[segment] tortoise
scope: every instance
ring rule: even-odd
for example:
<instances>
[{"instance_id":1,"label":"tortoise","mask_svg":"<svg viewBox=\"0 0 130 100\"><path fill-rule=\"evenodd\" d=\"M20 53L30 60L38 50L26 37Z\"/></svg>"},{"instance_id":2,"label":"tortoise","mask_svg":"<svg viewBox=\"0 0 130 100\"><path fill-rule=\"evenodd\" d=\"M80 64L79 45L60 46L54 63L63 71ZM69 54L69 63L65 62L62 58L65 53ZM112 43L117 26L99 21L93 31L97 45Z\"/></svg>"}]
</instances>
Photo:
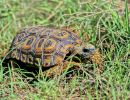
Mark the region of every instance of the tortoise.
<instances>
[{"instance_id":1,"label":"tortoise","mask_svg":"<svg viewBox=\"0 0 130 100\"><path fill-rule=\"evenodd\" d=\"M10 47L9 52L5 59L9 60L10 59L14 59L18 61L20 61L26 64L26 65L30 64L36 66L42 66L43 69L49 68L47 69L51 70L47 72L46 75L49 76L55 74L59 75L62 72L67 68L68 64L78 65L79 63L73 61L71 62L67 61L67 55L72 56L79 54L78 55L83 58L82 61L85 61L85 59L89 58L95 51L96 50L94 46L93 45L88 43L86 44L81 40L79 35L75 32L66 28L56 29L58 28L50 28L42 26L32 26L30 27L21 29L17 34L13 40Z\"/></svg>"}]
</instances>

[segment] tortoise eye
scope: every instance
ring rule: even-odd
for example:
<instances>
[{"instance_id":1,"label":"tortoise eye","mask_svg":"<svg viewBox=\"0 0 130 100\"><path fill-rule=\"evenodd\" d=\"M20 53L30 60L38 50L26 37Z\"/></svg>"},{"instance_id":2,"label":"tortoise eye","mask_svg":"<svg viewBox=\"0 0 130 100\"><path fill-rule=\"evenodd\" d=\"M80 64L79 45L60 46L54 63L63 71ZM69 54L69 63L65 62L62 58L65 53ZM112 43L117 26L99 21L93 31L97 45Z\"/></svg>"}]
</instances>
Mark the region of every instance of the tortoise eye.
<instances>
[{"instance_id":1,"label":"tortoise eye","mask_svg":"<svg viewBox=\"0 0 130 100\"><path fill-rule=\"evenodd\" d=\"M83 48L83 50L82 50L84 53L93 52L95 51L95 48Z\"/></svg>"},{"instance_id":2,"label":"tortoise eye","mask_svg":"<svg viewBox=\"0 0 130 100\"><path fill-rule=\"evenodd\" d=\"M88 51L89 53L90 49L83 48L83 52L87 53Z\"/></svg>"}]
</instances>

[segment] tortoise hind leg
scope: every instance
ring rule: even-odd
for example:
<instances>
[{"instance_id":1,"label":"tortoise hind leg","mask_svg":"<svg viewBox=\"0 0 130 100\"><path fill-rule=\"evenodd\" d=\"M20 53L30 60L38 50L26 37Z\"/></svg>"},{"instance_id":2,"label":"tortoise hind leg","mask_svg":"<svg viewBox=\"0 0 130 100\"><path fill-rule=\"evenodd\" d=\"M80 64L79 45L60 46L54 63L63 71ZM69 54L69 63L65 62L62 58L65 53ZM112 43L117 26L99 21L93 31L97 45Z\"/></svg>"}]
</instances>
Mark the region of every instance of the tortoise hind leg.
<instances>
[{"instance_id":1,"label":"tortoise hind leg","mask_svg":"<svg viewBox=\"0 0 130 100\"><path fill-rule=\"evenodd\" d=\"M60 76L64 71L69 69L70 68L75 67L73 68L78 68L82 65L79 63L73 62L65 61L63 65L58 65L53 67L49 69L44 72L43 72L46 77L56 76Z\"/></svg>"}]
</instances>

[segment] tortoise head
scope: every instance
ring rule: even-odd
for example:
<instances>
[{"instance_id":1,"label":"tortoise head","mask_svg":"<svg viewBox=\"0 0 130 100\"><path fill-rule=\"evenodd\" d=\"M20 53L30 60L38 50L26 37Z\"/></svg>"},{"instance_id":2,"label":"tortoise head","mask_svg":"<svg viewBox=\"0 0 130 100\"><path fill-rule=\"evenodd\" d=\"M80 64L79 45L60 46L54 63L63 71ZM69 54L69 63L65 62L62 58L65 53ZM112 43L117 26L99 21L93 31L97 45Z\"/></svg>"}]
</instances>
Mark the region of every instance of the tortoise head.
<instances>
[{"instance_id":1,"label":"tortoise head","mask_svg":"<svg viewBox=\"0 0 130 100\"><path fill-rule=\"evenodd\" d=\"M89 44L84 44L80 46L75 46L75 53L79 55L85 59L85 58L89 58L94 54L95 50L96 50L94 45L87 43Z\"/></svg>"}]
</instances>

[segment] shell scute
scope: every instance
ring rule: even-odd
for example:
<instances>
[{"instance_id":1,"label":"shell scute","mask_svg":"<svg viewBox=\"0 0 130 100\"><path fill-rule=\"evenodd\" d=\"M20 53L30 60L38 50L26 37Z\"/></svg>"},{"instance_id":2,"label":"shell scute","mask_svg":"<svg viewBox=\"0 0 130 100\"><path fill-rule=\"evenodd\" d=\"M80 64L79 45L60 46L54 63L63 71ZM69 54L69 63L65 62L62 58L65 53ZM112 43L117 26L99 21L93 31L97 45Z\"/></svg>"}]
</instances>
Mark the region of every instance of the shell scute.
<instances>
[{"instance_id":1,"label":"shell scute","mask_svg":"<svg viewBox=\"0 0 130 100\"><path fill-rule=\"evenodd\" d=\"M44 38L40 38L39 41L38 39L36 44L35 42L34 51L36 54L41 54L43 49L43 47L45 40Z\"/></svg>"},{"instance_id":2,"label":"shell scute","mask_svg":"<svg viewBox=\"0 0 130 100\"><path fill-rule=\"evenodd\" d=\"M57 42L56 40L50 38L49 40L48 38L44 45L44 52L46 53L50 53L54 52L56 48Z\"/></svg>"}]
</instances>

